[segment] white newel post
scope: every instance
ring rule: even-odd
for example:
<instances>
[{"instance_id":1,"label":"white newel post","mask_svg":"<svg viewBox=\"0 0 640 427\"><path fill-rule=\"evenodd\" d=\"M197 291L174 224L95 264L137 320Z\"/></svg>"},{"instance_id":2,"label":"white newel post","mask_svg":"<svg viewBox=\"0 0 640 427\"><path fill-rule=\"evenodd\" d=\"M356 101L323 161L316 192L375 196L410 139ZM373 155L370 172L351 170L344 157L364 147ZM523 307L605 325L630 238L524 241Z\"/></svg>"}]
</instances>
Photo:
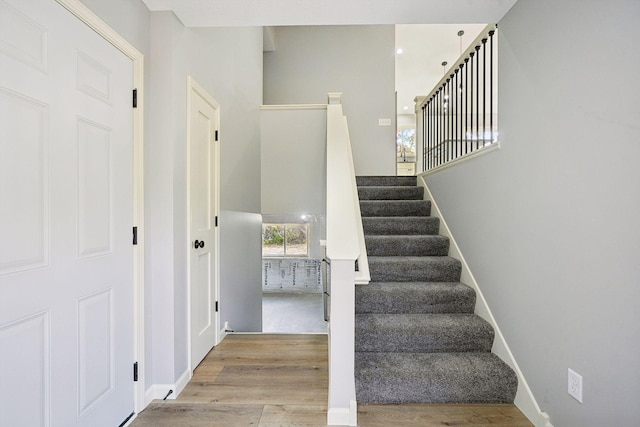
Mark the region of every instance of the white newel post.
<instances>
[{"instance_id":1,"label":"white newel post","mask_svg":"<svg viewBox=\"0 0 640 427\"><path fill-rule=\"evenodd\" d=\"M357 425L357 414L354 373L354 364L355 322L354 318L355 306L355 281L354 260L331 259L331 297L329 339L329 391L327 424L332 425Z\"/></svg>"}]
</instances>

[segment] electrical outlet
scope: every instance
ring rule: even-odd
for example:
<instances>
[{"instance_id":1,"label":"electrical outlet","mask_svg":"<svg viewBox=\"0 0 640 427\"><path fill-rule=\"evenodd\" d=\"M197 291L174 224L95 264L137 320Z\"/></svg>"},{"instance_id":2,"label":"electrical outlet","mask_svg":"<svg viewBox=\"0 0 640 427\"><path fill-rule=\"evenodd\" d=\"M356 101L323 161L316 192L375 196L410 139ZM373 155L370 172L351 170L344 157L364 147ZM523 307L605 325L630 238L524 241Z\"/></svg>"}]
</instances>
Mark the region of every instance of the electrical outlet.
<instances>
[{"instance_id":1,"label":"electrical outlet","mask_svg":"<svg viewBox=\"0 0 640 427\"><path fill-rule=\"evenodd\" d=\"M579 402L582 403L582 387L583 381L582 376L577 373L569 368L568 371L568 393Z\"/></svg>"}]
</instances>

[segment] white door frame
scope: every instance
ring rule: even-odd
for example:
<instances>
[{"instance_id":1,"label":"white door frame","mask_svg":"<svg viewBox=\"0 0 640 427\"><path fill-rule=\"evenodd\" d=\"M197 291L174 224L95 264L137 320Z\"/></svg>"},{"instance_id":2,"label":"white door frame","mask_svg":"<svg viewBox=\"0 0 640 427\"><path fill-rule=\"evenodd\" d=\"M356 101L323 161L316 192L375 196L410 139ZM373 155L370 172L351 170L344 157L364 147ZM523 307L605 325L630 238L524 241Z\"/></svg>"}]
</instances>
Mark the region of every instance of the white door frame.
<instances>
[{"instance_id":1,"label":"white door frame","mask_svg":"<svg viewBox=\"0 0 640 427\"><path fill-rule=\"evenodd\" d=\"M191 110L191 99L194 92L200 96L208 103L216 108L218 133L220 128L220 106L210 94L189 74L187 77L187 145L187 217L187 234L191 240L191 181L190 147L191 135L191 128L190 124ZM213 254L214 273L213 277L215 294L217 300L220 305L220 281L219 266L220 268L219 255L219 227L215 225L214 230ZM215 190L214 204L215 208L215 215L220 216L220 144L217 140L213 148L215 152L214 177L213 187ZM189 378L191 378L195 367L191 365L191 354L192 350L191 335L191 276L190 267L187 270L188 296L187 294L188 308L187 314L188 322L188 339L187 343L188 349L189 373ZM222 337L220 331L220 311L215 311L215 326L216 324L214 344L218 345ZM191 244L187 245L186 259L190 260Z\"/></svg>"},{"instance_id":2,"label":"white door frame","mask_svg":"<svg viewBox=\"0 0 640 427\"><path fill-rule=\"evenodd\" d=\"M134 409L137 414L145 408L145 387L144 364L145 358L144 337L144 210L143 154L144 122L144 55L132 45L82 3L78 0L56 0L56 1L125 55L132 60L133 68L133 87L137 89L137 108L132 108L133 120L133 226L137 226L137 246L134 246L133 268L134 304L134 360L138 362L138 380L134 385Z\"/></svg>"}]
</instances>

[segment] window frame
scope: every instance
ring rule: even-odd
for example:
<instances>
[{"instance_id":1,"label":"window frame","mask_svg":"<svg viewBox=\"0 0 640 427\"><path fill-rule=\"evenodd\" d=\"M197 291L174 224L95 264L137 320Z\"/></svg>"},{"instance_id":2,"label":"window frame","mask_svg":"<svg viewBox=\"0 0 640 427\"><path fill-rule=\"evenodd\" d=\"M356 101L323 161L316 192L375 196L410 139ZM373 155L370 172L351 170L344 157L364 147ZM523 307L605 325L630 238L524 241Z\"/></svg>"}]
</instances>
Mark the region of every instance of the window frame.
<instances>
[{"instance_id":1,"label":"window frame","mask_svg":"<svg viewBox=\"0 0 640 427\"><path fill-rule=\"evenodd\" d=\"M262 222L261 246L262 256L263 259L305 258L310 258L309 247L309 229L310 231L309 223L303 222ZM283 255L265 255L264 248L265 250L264 237L264 229L269 226L280 226L284 227L283 240L282 244L284 253ZM287 226L294 226L296 227L303 226L305 231L305 244L306 250L305 254L287 254Z\"/></svg>"}]
</instances>

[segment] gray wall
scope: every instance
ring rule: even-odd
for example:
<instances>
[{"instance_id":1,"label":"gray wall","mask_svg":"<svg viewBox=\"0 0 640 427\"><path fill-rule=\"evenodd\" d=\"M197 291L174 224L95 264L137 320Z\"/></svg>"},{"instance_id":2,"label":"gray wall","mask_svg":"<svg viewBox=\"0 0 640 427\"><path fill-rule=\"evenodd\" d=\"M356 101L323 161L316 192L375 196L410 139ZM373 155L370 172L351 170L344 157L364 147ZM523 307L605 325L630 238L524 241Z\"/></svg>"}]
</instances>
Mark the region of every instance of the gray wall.
<instances>
[{"instance_id":1,"label":"gray wall","mask_svg":"<svg viewBox=\"0 0 640 427\"><path fill-rule=\"evenodd\" d=\"M640 419L640 369L640 312L637 307L640 300L640 167L636 164L640 156L640 108L636 98L640 91L637 21L640 16L640 1L519 0L499 24L499 117L501 149L426 177L427 181L480 286L542 410L548 412L555 427L637 426ZM567 367L583 375L583 405L567 394Z\"/></svg>"},{"instance_id":2,"label":"gray wall","mask_svg":"<svg viewBox=\"0 0 640 427\"><path fill-rule=\"evenodd\" d=\"M158 118L158 126L150 131L149 138L154 146L150 167L161 185L153 187L153 179L150 191L157 196L156 224L152 224L154 230L161 228L171 234L172 260L170 267L155 265L153 274L160 275L164 269L172 269L172 307L167 307L170 295L160 296L151 310L161 316L166 314L165 309L173 309L174 376L180 376L188 366L187 353L187 275L189 242L187 232L186 191L186 89L187 75L192 75L220 104L221 171L220 260L221 322L228 321L231 328L240 331L261 331L260 258L260 173L259 110L262 88L262 29L253 27L198 29L186 29L171 12L153 12L151 21L153 74L150 85L151 116ZM154 335L154 340L165 341L164 337ZM170 201L171 210L161 209ZM159 281L171 280L169 276L163 276Z\"/></svg>"},{"instance_id":3,"label":"gray wall","mask_svg":"<svg viewBox=\"0 0 640 427\"><path fill-rule=\"evenodd\" d=\"M261 192L263 222L305 222L309 224L308 244L311 258L322 259L323 255L319 240L325 238L326 206L326 110L263 110L261 117ZM303 214L309 218L303 221L299 218Z\"/></svg>"},{"instance_id":4,"label":"gray wall","mask_svg":"<svg viewBox=\"0 0 640 427\"><path fill-rule=\"evenodd\" d=\"M174 383L187 367L187 288L186 278L188 238L186 234L186 78L189 73L221 104L221 319L237 330L261 331L260 173L259 108L262 103L262 28L248 27L204 29L186 29L171 12L150 12L140 0L82 0L86 5L145 54L145 231L146 259L145 296L146 358L144 366L147 385Z\"/></svg>"},{"instance_id":5,"label":"gray wall","mask_svg":"<svg viewBox=\"0 0 640 427\"><path fill-rule=\"evenodd\" d=\"M264 104L327 104L327 92L342 92L344 112L348 119L356 173L363 175L395 175L395 33L394 26L334 26L276 27L275 51L264 53ZM378 118L391 118L391 126L378 126Z\"/></svg>"}]
</instances>

